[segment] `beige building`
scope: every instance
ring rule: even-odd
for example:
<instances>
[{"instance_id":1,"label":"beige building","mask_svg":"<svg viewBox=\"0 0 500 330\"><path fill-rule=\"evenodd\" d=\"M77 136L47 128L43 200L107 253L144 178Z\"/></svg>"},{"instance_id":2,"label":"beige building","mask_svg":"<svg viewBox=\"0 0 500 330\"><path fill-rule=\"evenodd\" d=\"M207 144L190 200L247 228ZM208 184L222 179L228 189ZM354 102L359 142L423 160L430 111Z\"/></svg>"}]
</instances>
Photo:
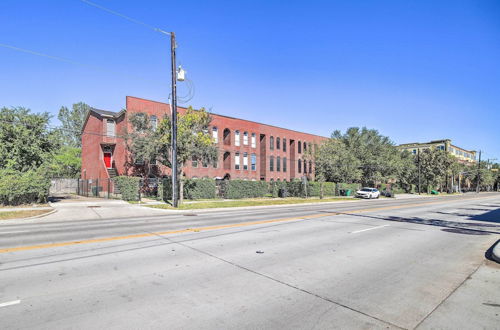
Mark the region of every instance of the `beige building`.
<instances>
[{"instance_id":1,"label":"beige building","mask_svg":"<svg viewBox=\"0 0 500 330\"><path fill-rule=\"evenodd\" d=\"M446 139L444 140L437 140L424 143L412 143L402 144L397 147L402 150L406 150L414 154L417 154L419 150L431 149L435 148L446 151L456 157L460 162L468 164L472 164L476 162L476 151L471 150L467 150L459 147L452 144L450 139Z\"/></svg>"}]
</instances>

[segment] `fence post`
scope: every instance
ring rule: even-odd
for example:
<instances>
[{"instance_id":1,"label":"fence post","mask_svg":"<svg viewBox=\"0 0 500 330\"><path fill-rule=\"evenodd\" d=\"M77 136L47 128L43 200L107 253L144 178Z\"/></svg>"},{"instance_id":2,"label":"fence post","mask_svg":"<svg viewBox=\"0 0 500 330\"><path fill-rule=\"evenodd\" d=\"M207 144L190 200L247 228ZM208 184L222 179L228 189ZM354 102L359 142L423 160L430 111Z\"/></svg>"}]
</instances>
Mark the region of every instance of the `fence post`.
<instances>
[{"instance_id":1,"label":"fence post","mask_svg":"<svg viewBox=\"0 0 500 330\"><path fill-rule=\"evenodd\" d=\"M112 179L108 178L107 181L108 179L107 186L107 197L109 200L110 196L110 180Z\"/></svg>"},{"instance_id":2,"label":"fence post","mask_svg":"<svg viewBox=\"0 0 500 330\"><path fill-rule=\"evenodd\" d=\"M77 195L80 195L80 191L79 180L81 179L77 178Z\"/></svg>"},{"instance_id":3,"label":"fence post","mask_svg":"<svg viewBox=\"0 0 500 330\"><path fill-rule=\"evenodd\" d=\"M96 179L96 184L95 197L100 197L99 192L99 179Z\"/></svg>"}]
</instances>

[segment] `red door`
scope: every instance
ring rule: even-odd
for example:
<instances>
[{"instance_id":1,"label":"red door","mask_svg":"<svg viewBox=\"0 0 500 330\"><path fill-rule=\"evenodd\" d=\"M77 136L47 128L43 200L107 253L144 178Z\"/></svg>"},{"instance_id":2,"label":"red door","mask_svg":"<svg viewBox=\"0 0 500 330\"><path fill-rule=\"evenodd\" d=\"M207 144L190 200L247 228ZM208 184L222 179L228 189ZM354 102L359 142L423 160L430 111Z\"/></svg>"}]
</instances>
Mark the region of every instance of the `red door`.
<instances>
[{"instance_id":1,"label":"red door","mask_svg":"<svg viewBox=\"0 0 500 330\"><path fill-rule=\"evenodd\" d=\"M111 155L113 154L106 152L104 154L104 160L106 168L111 168Z\"/></svg>"}]
</instances>

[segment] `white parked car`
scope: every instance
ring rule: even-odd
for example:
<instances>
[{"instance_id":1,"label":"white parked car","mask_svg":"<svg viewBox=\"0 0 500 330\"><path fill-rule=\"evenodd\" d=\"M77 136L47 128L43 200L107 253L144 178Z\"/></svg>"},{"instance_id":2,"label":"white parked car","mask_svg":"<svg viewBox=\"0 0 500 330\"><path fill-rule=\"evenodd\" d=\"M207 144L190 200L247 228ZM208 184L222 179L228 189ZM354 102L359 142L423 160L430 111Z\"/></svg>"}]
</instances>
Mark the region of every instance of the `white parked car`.
<instances>
[{"instance_id":1,"label":"white parked car","mask_svg":"<svg viewBox=\"0 0 500 330\"><path fill-rule=\"evenodd\" d=\"M374 198L379 198L380 196L380 191L378 190L379 189L366 187L356 191L355 197L371 199Z\"/></svg>"}]
</instances>

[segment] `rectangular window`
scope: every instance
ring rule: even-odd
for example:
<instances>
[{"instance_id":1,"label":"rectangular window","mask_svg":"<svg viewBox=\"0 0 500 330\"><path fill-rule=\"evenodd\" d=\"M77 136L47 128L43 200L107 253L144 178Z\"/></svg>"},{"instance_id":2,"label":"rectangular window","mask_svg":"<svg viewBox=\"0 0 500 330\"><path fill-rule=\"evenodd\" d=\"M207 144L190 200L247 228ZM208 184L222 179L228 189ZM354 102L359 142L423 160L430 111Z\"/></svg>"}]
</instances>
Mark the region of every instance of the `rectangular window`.
<instances>
[{"instance_id":1,"label":"rectangular window","mask_svg":"<svg viewBox=\"0 0 500 330\"><path fill-rule=\"evenodd\" d=\"M278 156L276 160L276 169L278 172L281 171L281 160L279 156Z\"/></svg>"},{"instance_id":2,"label":"rectangular window","mask_svg":"<svg viewBox=\"0 0 500 330\"><path fill-rule=\"evenodd\" d=\"M240 146L240 132L241 131L237 130L235 132L235 146Z\"/></svg>"},{"instance_id":3,"label":"rectangular window","mask_svg":"<svg viewBox=\"0 0 500 330\"><path fill-rule=\"evenodd\" d=\"M243 153L243 170L248 170L248 155L245 151L245 153Z\"/></svg>"},{"instance_id":4,"label":"rectangular window","mask_svg":"<svg viewBox=\"0 0 500 330\"><path fill-rule=\"evenodd\" d=\"M287 151L286 138L283 138L283 148L282 148L285 153Z\"/></svg>"},{"instance_id":5,"label":"rectangular window","mask_svg":"<svg viewBox=\"0 0 500 330\"><path fill-rule=\"evenodd\" d=\"M256 158L256 154L252 153L251 156L251 169L252 171L256 171L256 164L257 160Z\"/></svg>"},{"instance_id":6,"label":"rectangular window","mask_svg":"<svg viewBox=\"0 0 500 330\"><path fill-rule=\"evenodd\" d=\"M239 170L240 168L240 154L241 153L237 152L235 154L235 160L234 158L235 164L235 169Z\"/></svg>"},{"instance_id":7,"label":"rectangular window","mask_svg":"<svg viewBox=\"0 0 500 330\"><path fill-rule=\"evenodd\" d=\"M158 123L157 117L154 115L153 114L150 118L150 125L152 130L155 131L157 129Z\"/></svg>"},{"instance_id":8,"label":"rectangular window","mask_svg":"<svg viewBox=\"0 0 500 330\"><path fill-rule=\"evenodd\" d=\"M286 172L287 170L287 159L285 156L283 159L283 172Z\"/></svg>"},{"instance_id":9,"label":"rectangular window","mask_svg":"<svg viewBox=\"0 0 500 330\"><path fill-rule=\"evenodd\" d=\"M281 143L279 136L276 140L276 149L279 150L280 150L281 144Z\"/></svg>"},{"instance_id":10,"label":"rectangular window","mask_svg":"<svg viewBox=\"0 0 500 330\"><path fill-rule=\"evenodd\" d=\"M106 129L107 129L106 133L107 133L106 135L110 137L114 137L115 135L115 124L114 120L110 119L107 119L106 124Z\"/></svg>"},{"instance_id":11,"label":"rectangular window","mask_svg":"<svg viewBox=\"0 0 500 330\"><path fill-rule=\"evenodd\" d=\"M270 158L270 168L269 166L270 171L274 171L274 158L272 155Z\"/></svg>"},{"instance_id":12,"label":"rectangular window","mask_svg":"<svg viewBox=\"0 0 500 330\"><path fill-rule=\"evenodd\" d=\"M252 148L256 148L256 135L257 134L253 133L251 135L251 146Z\"/></svg>"},{"instance_id":13,"label":"rectangular window","mask_svg":"<svg viewBox=\"0 0 500 330\"><path fill-rule=\"evenodd\" d=\"M208 166L208 162L207 162L204 160L202 160L202 166L203 168L207 168Z\"/></svg>"},{"instance_id":14,"label":"rectangular window","mask_svg":"<svg viewBox=\"0 0 500 330\"><path fill-rule=\"evenodd\" d=\"M192 157L192 164L191 162L192 167L196 168L197 166L198 168L198 160L194 157Z\"/></svg>"},{"instance_id":15,"label":"rectangular window","mask_svg":"<svg viewBox=\"0 0 500 330\"><path fill-rule=\"evenodd\" d=\"M212 130L212 135L214 143L218 143L218 131L217 127L213 127Z\"/></svg>"},{"instance_id":16,"label":"rectangular window","mask_svg":"<svg viewBox=\"0 0 500 330\"><path fill-rule=\"evenodd\" d=\"M244 132L243 135L243 143L244 145L248 145L248 132Z\"/></svg>"},{"instance_id":17,"label":"rectangular window","mask_svg":"<svg viewBox=\"0 0 500 330\"><path fill-rule=\"evenodd\" d=\"M274 150L274 138L272 135L270 138L270 150Z\"/></svg>"}]
</instances>

